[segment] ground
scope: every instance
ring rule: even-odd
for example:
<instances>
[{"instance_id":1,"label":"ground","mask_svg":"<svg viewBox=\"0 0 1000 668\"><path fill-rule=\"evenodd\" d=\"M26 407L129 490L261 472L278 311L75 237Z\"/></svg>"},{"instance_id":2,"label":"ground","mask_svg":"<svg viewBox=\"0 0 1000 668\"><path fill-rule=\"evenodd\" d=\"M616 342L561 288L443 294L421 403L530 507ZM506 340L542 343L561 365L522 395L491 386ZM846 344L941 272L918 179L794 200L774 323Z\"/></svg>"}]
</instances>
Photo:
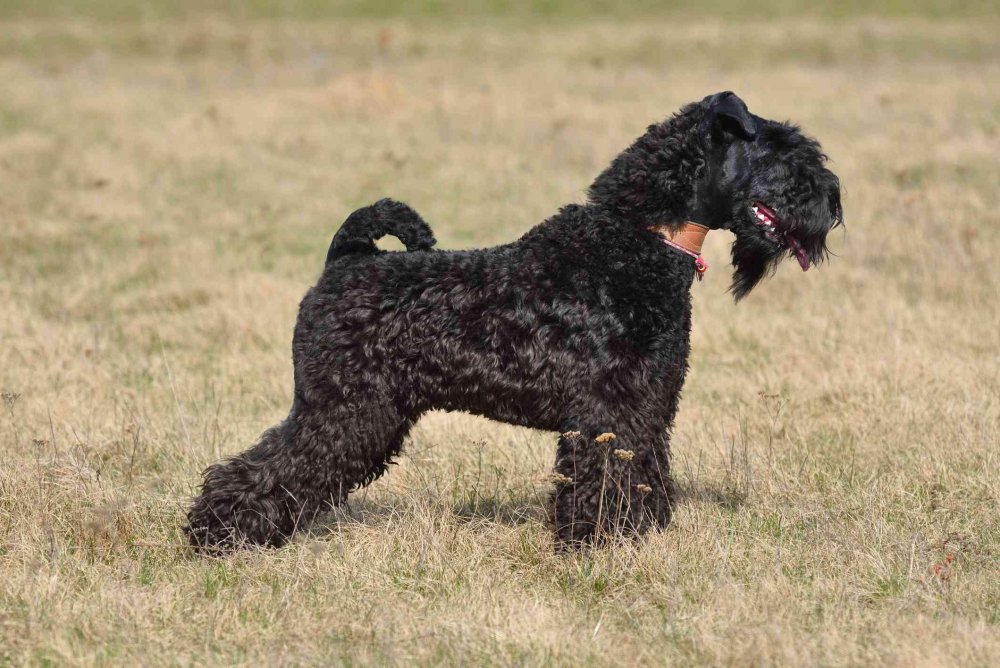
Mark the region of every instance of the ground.
<instances>
[{"instance_id":1,"label":"ground","mask_svg":"<svg viewBox=\"0 0 1000 668\"><path fill-rule=\"evenodd\" d=\"M464 21L445 0L424 17L405 2L406 22L343 3L339 12L303 1L280 13L263 0L238 13L221 1L212 14L162 3L119 16L130 3L103 0L90 17L75 3L0 2L0 589L0 664L417 664L1000 665L1000 391L999 238L1000 22L987 4L895 3L899 16L856 16L854 2L829 15L769 16L625 12L609 20L584 1L567 17L553 0L504 18L485 0ZM246 447L288 410L291 384L290 339L298 300L318 275L333 231L352 209L385 195L405 200L426 216L446 249L510 241L564 204L581 201L591 179L644 128L690 100L733 89L761 116L795 120L821 139L845 187L846 230L832 234L832 262L804 275L792 261L737 307L727 293L727 234L709 235L707 279L696 286L692 363L672 446L682 497L671 528L634 546L557 557L544 518L555 437L456 413L423 418L391 473L286 548L211 560L187 552L179 526L204 466Z\"/></svg>"}]
</instances>

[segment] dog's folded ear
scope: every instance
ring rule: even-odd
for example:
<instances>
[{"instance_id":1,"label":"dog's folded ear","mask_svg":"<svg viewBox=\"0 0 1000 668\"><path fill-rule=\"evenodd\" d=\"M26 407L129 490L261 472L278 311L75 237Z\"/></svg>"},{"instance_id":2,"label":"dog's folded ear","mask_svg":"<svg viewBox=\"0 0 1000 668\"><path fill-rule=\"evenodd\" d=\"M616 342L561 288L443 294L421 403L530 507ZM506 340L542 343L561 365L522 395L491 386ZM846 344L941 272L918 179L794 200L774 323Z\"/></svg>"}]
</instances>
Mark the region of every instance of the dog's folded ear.
<instances>
[{"instance_id":1,"label":"dog's folded ear","mask_svg":"<svg viewBox=\"0 0 1000 668\"><path fill-rule=\"evenodd\" d=\"M725 130L745 140L752 140L756 137L758 121L757 117L750 113L745 102L729 90L705 97L703 101L705 113L702 130L707 134L721 130Z\"/></svg>"}]
</instances>

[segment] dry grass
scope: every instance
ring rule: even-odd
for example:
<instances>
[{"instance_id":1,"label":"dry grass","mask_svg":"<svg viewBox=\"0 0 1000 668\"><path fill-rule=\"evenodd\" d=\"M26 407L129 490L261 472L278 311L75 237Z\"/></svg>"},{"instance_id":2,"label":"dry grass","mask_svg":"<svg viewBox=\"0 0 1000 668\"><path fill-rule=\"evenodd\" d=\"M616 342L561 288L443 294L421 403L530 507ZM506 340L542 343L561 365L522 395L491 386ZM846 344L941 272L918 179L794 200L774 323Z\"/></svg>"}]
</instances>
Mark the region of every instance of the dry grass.
<instances>
[{"instance_id":1,"label":"dry grass","mask_svg":"<svg viewBox=\"0 0 1000 668\"><path fill-rule=\"evenodd\" d=\"M998 195L1000 64L996 21L790 20L730 26L709 20L439 28L357 21L315 24L189 18L168 23L10 20L0 28L0 466L0 664L379 663L957 665L1000 665L1000 357ZM848 232L834 237L838 258L805 276L790 264L737 308L726 295L726 234L710 236L708 280L697 286L693 363L673 444L684 497L672 529L637 546L557 558L542 518L555 437L459 415L431 414L419 424L397 468L337 514L285 549L218 560L194 558L179 546L183 510L204 465L246 446L287 409L290 391L289 341L297 300L318 273L330 236L349 210L384 194L406 199L427 216L445 247L479 246L510 240L566 202L579 201L589 180L645 126L688 101L727 87L739 91L762 116L794 118L822 139L847 189Z\"/></svg>"}]
</instances>

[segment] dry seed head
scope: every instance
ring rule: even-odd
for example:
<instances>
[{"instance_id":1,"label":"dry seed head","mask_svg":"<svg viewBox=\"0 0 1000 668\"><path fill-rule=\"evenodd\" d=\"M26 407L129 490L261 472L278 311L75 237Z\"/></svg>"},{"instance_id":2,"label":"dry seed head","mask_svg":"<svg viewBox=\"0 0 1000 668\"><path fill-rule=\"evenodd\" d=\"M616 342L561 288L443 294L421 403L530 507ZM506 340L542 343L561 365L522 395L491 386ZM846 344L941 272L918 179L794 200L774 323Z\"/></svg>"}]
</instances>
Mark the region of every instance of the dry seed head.
<instances>
[{"instance_id":1,"label":"dry seed head","mask_svg":"<svg viewBox=\"0 0 1000 668\"><path fill-rule=\"evenodd\" d=\"M617 449L613 451L613 455L619 459L623 461L632 461L634 457L634 451L621 449Z\"/></svg>"},{"instance_id":2,"label":"dry seed head","mask_svg":"<svg viewBox=\"0 0 1000 668\"><path fill-rule=\"evenodd\" d=\"M639 484L635 486L639 492L643 494L647 494L651 492L652 488L650 486L643 484Z\"/></svg>"},{"instance_id":3,"label":"dry seed head","mask_svg":"<svg viewBox=\"0 0 1000 668\"><path fill-rule=\"evenodd\" d=\"M581 436L581 432L579 431L567 431L562 434L563 437L570 438L576 438Z\"/></svg>"},{"instance_id":4,"label":"dry seed head","mask_svg":"<svg viewBox=\"0 0 1000 668\"><path fill-rule=\"evenodd\" d=\"M616 435L610 432L606 432L599 435L595 438L595 442L599 444L604 444L616 439Z\"/></svg>"},{"instance_id":5,"label":"dry seed head","mask_svg":"<svg viewBox=\"0 0 1000 668\"><path fill-rule=\"evenodd\" d=\"M556 484L560 484L567 485L573 483L573 479L569 477L557 472L553 472L549 477L552 482Z\"/></svg>"}]
</instances>

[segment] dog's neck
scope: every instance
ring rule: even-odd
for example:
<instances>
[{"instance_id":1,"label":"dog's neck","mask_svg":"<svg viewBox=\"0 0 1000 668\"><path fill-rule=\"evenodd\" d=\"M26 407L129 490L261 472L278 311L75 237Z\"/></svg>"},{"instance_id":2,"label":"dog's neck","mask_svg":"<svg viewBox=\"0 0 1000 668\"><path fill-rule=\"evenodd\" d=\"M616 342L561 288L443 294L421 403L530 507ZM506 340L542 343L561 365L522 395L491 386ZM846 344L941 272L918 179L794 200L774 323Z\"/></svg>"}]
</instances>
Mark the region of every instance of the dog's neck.
<instances>
[{"instance_id":1,"label":"dog's neck","mask_svg":"<svg viewBox=\"0 0 1000 668\"><path fill-rule=\"evenodd\" d=\"M702 244L710 228L690 221L686 221L679 226L655 225L649 228L661 236L665 244L692 257L694 261L696 276L698 280L702 279L708 268L707 264L701 255Z\"/></svg>"},{"instance_id":2,"label":"dog's neck","mask_svg":"<svg viewBox=\"0 0 1000 668\"><path fill-rule=\"evenodd\" d=\"M670 245L695 257L700 256L704 240L710 228L690 221L686 221L680 225L654 225L650 229L660 235Z\"/></svg>"}]
</instances>

